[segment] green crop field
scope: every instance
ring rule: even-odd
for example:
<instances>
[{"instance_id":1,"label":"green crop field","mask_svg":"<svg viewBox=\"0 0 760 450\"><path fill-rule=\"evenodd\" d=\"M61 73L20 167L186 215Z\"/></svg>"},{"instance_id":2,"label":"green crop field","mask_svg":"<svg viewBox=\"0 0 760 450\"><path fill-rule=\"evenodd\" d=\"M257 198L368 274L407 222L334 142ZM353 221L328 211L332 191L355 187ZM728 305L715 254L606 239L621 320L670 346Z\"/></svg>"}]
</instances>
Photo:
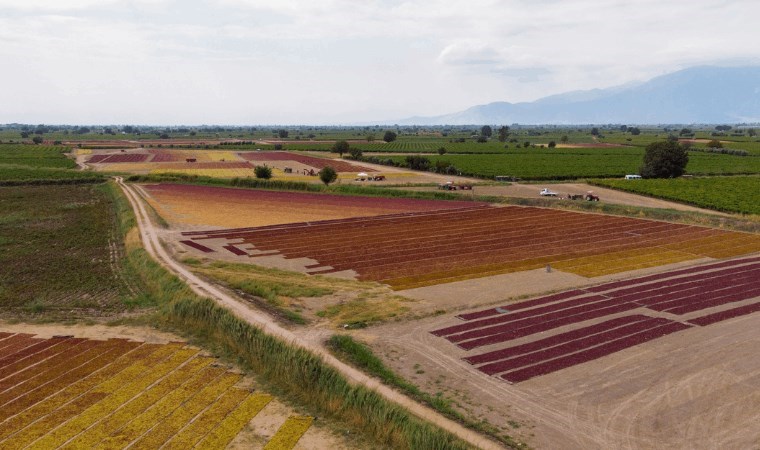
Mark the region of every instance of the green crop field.
<instances>
[{"instance_id":1,"label":"green crop field","mask_svg":"<svg viewBox=\"0 0 760 450\"><path fill-rule=\"evenodd\" d=\"M456 155L452 154L427 156L434 165L438 161L450 163L463 174L489 178L499 175L519 177L525 179L568 179L594 177L621 177L626 174L637 173L642 163L644 150L640 148L570 149L532 149L514 150L500 154ZM760 174L760 156L739 156L690 152L687 173L698 175ZM393 156L389 158L398 163L404 163L405 156Z\"/></svg>"},{"instance_id":2,"label":"green crop field","mask_svg":"<svg viewBox=\"0 0 760 450\"><path fill-rule=\"evenodd\" d=\"M29 145L14 144L2 144L0 147L0 165L13 164L43 168L73 168L77 166L74 161L64 156L64 153L68 151L67 147L55 146Z\"/></svg>"},{"instance_id":3,"label":"green crop field","mask_svg":"<svg viewBox=\"0 0 760 450\"><path fill-rule=\"evenodd\" d=\"M736 176L734 177L693 177L673 179L617 180L593 180L594 184L622 190L690 204L701 207L723 211L750 214L760 214L760 176Z\"/></svg>"},{"instance_id":4,"label":"green crop field","mask_svg":"<svg viewBox=\"0 0 760 450\"><path fill-rule=\"evenodd\" d=\"M96 182L105 180L103 175L95 172L74 170L76 163L64 154L69 148L58 146L26 145L20 144L1 144L0 149L0 185L8 184L62 183L85 182Z\"/></svg>"},{"instance_id":5,"label":"green crop field","mask_svg":"<svg viewBox=\"0 0 760 450\"><path fill-rule=\"evenodd\" d=\"M121 243L117 237L115 212L106 185L61 186L8 186L0 188L0 253L0 302L4 316L18 317L25 314L41 314L70 318L81 316L97 316L124 309L124 300L129 298L129 289L119 274L120 268Z\"/></svg>"}]
</instances>

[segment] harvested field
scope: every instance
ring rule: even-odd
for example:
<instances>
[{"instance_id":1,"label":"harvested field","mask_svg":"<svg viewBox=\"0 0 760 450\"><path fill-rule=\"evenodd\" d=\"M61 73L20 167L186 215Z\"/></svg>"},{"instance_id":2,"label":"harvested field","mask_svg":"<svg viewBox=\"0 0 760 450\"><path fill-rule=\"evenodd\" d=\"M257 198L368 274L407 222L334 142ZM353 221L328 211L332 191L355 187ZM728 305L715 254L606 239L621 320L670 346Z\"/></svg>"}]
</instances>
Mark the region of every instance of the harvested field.
<instances>
[{"instance_id":1,"label":"harvested field","mask_svg":"<svg viewBox=\"0 0 760 450\"><path fill-rule=\"evenodd\" d=\"M233 162L240 161L239 157L235 152L227 151L213 151L191 150L173 150L151 149L147 152L153 155L152 162L184 162L188 159L196 159L197 162L211 162L215 161L226 162Z\"/></svg>"},{"instance_id":2,"label":"harvested field","mask_svg":"<svg viewBox=\"0 0 760 450\"><path fill-rule=\"evenodd\" d=\"M272 396L240 387L243 377L219 366L214 360L181 343L149 344L118 339L98 340L64 337L42 339L26 334L0 332L0 406L0 446L7 449L24 448L143 448L225 448L251 420L261 413L265 415ZM292 448L311 425L311 418L302 418L294 423L294 419L286 419L281 427L289 431L285 439L275 436L282 445L276 448Z\"/></svg>"},{"instance_id":3,"label":"harvested field","mask_svg":"<svg viewBox=\"0 0 760 450\"><path fill-rule=\"evenodd\" d=\"M588 277L595 277L701 258L726 258L760 251L760 236L679 224L529 207L481 207L471 207L416 213L290 224L286 225L183 234L195 242L213 239L233 240L252 249L251 256L279 254L286 258L308 258L319 262L307 267L310 273L326 274L350 270L356 271L359 279L384 282L396 289L406 289L499 274L537 269L550 265L555 269Z\"/></svg>"},{"instance_id":4,"label":"harvested field","mask_svg":"<svg viewBox=\"0 0 760 450\"><path fill-rule=\"evenodd\" d=\"M313 220L321 220L342 219L351 217L380 215L392 213L408 213L446 208L458 208L480 204L469 202L420 200L346 196L292 192L283 192L172 184L144 185L149 202L169 222L174 225L186 225L224 227L239 227L264 226Z\"/></svg>"},{"instance_id":5,"label":"harvested field","mask_svg":"<svg viewBox=\"0 0 760 450\"><path fill-rule=\"evenodd\" d=\"M331 166L338 172L375 172L374 169L353 164L337 159L333 159L319 158L295 153L278 151L266 151L262 152L250 152L240 153L241 158L248 160L262 163L276 161L294 161L319 170L327 166Z\"/></svg>"},{"instance_id":6,"label":"harvested field","mask_svg":"<svg viewBox=\"0 0 760 450\"><path fill-rule=\"evenodd\" d=\"M465 322L431 331L436 336L443 337L467 352L487 347L486 353L469 354L463 358L482 372L512 382L520 382L605 356L636 345L696 326L703 326L760 311L760 257L715 263L568 291L514 304L506 305L456 316ZM544 333L575 324L580 328L543 338ZM539 337L534 340L521 340L519 345L513 345L513 341L527 337ZM592 320L605 320L590 325Z\"/></svg>"},{"instance_id":7,"label":"harvested field","mask_svg":"<svg viewBox=\"0 0 760 450\"><path fill-rule=\"evenodd\" d=\"M118 163L133 163L146 162L150 159L150 155L139 153L117 153L113 154L102 154L94 155L87 160L87 163L111 164Z\"/></svg>"}]
</instances>

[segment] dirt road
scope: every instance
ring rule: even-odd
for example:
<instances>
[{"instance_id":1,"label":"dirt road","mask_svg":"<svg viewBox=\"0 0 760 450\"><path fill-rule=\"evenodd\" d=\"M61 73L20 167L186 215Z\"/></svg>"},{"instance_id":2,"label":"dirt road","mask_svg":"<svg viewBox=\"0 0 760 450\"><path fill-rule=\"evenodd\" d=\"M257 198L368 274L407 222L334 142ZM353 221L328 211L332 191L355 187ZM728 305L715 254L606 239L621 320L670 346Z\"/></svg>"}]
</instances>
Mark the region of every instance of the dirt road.
<instances>
[{"instance_id":1,"label":"dirt road","mask_svg":"<svg viewBox=\"0 0 760 450\"><path fill-rule=\"evenodd\" d=\"M124 183L122 177L117 177L116 181L127 197L135 213L143 244L147 252L164 267L187 283L198 295L211 298L220 305L231 311L240 318L270 334L278 337L293 345L302 347L320 356L325 362L339 371L350 381L373 390L388 400L397 404L419 417L446 430L472 445L485 449L496 449L503 448L499 444L442 416L433 410L422 405L337 359L320 345L299 336L273 322L269 316L254 309L213 285L199 278L172 258L161 245L158 232L151 221L144 204L138 193L130 186Z\"/></svg>"}]
</instances>

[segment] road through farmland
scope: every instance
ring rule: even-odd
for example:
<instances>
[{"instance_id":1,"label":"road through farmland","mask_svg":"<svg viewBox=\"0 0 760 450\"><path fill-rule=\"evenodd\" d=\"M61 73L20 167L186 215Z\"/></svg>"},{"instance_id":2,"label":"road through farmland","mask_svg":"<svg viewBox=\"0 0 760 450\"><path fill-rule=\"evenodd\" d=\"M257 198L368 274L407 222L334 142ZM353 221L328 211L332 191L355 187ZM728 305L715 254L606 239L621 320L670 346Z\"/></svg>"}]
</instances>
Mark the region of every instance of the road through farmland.
<instances>
[{"instance_id":1,"label":"road through farmland","mask_svg":"<svg viewBox=\"0 0 760 450\"><path fill-rule=\"evenodd\" d=\"M124 183L122 177L117 177L116 181L127 197L135 213L143 244L147 252L164 267L184 281L199 295L210 298L251 324L294 345L304 348L320 356L325 362L341 372L349 381L363 385L425 420L446 430L473 445L485 449L497 449L502 447L493 441L446 418L429 408L423 406L356 369L340 361L313 340L306 340L272 322L268 316L251 308L209 283L201 279L182 266L168 254L161 244L158 233L150 219L143 201L132 187Z\"/></svg>"}]
</instances>

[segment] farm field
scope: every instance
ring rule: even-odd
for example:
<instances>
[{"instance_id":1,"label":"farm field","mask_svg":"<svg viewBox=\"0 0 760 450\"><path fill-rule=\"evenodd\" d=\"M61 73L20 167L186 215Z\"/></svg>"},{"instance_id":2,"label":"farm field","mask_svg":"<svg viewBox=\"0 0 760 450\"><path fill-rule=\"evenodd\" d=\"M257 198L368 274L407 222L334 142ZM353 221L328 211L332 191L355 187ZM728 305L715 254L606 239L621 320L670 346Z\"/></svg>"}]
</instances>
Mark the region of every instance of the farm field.
<instances>
[{"instance_id":1,"label":"farm field","mask_svg":"<svg viewBox=\"0 0 760 450\"><path fill-rule=\"evenodd\" d=\"M668 179L655 179L635 180L634 184L627 180L593 180L595 184L625 191L691 204L696 206L729 212L747 214L760 214L760 176L751 176L741 177L734 177L703 177Z\"/></svg>"},{"instance_id":2,"label":"farm field","mask_svg":"<svg viewBox=\"0 0 760 450\"><path fill-rule=\"evenodd\" d=\"M117 237L116 220L112 201L103 185L62 185L53 187L41 186L24 186L0 187L0 210L4 211L0 227L0 284L4 287L0 291L0 310L3 316L16 318L44 313L71 319L80 316L107 316L124 311L136 294L122 274L121 265L122 245Z\"/></svg>"},{"instance_id":3,"label":"farm field","mask_svg":"<svg viewBox=\"0 0 760 450\"><path fill-rule=\"evenodd\" d=\"M390 323L357 333L390 367L474 416L496 424L512 420L521 423L512 431L536 448L681 448L685 442L708 442L715 448L751 448L760 436L758 403L760 364L753 349L760 344L756 331L760 318L759 256L755 256L710 262L592 284L523 299L519 298L406 323Z\"/></svg>"},{"instance_id":4,"label":"farm field","mask_svg":"<svg viewBox=\"0 0 760 450\"><path fill-rule=\"evenodd\" d=\"M346 196L297 192L284 192L173 184L143 185L150 204L171 224L182 225L225 227L254 227L315 220L315 221L400 213L406 213L447 208L456 208L472 205L472 202L443 201Z\"/></svg>"},{"instance_id":5,"label":"farm field","mask_svg":"<svg viewBox=\"0 0 760 450\"><path fill-rule=\"evenodd\" d=\"M76 164L72 160L65 157L64 153L68 151L68 147L58 146L45 146L14 144L0 144L0 167L9 164L38 168L53 168L66 169L76 167Z\"/></svg>"},{"instance_id":6,"label":"farm field","mask_svg":"<svg viewBox=\"0 0 760 450\"><path fill-rule=\"evenodd\" d=\"M280 422L279 430L273 435L255 437L257 441L271 442L271 448L292 449L311 426L311 418L294 415L284 419L279 412L272 416L268 407L273 397L245 386L243 377L220 366L214 358L202 356L198 350L180 343L152 344L119 339L97 340L69 337L37 338L30 334L0 332L0 383L4 389L0 396L2 422L0 426L0 446L7 449L22 448L183 448L222 449L233 443L240 432L258 415L270 416L269 421Z\"/></svg>"},{"instance_id":7,"label":"farm field","mask_svg":"<svg viewBox=\"0 0 760 450\"><path fill-rule=\"evenodd\" d=\"M427 156L433 164L440 161L452 164L463 174L489 178L496 176L511 176L527 179L568 179L594 177L598 178L611 177L622 177L626 174L637 173L642 162L644 151L639 148L626 149L532 149L519 153L463 155L459 154L433 155ZM698 153L691 152L686 173L697 175L752 174L760 173L760 157L756 156L743 157L730 155ZM388 157L399 164L404 162L405 156L392 156Z\"/></svg>"},{"instance_id":8,"label":"farm field","mask_svg":"<svg viewBox=\"0 0 760 450\"><path fill-rule=\"evenodd\" d=\"M72 159L67 158L64 154L69 149L61 146L55 146L11 144L0 144L0 184L18 184L44 181L48 183L56 181L61 182L77 182L74 180L81 180L97 182L103 179L102 175L88 172L69 170L77 166Z\"/></svg>"},{"instance_id":9,"label":"farm field","mask_svg":"<svg viewBox=\"0 0 760 450\"><path fill-rule=\"evenodd\" d=\"M328 274L349 270L356 271L358 279L382 282L400 290L507 273L539 269L549 265L554 269L590 278L702 258L726 258L760 251L760 236L678 224L548 209L510 206L506 207L469 206L462 208L417 213L202 232L183 232L185 244L209 254L215 251L208 242L226 241L229 246L218 250L237 254L248 255L255 264L258 257L278 255L287 259L306 258L315 262L305 266L308 273Z\"/></svg>"},{"instance_id":10,"label":"farm field","mask_svg":"<svg viewBox=\"0 0 760 450\"><path fill-rule=\"evenodd\" d=\"M526 301L459 315L466 322L431 331L471 353L464 359L483 373L512 382L520 382L608 355L636 345L696 326L705 326L744 315L760 312L760 257L710 264L567 291ZM545 338L540 334L570 325L579 325L577 329ZM536 339L516 346L510 344L523 336ZM683 317L679 321L651 314L657 312ZM594 319L605 320L593 325L583 325Z\"/></svg>"},{"instance_id":11,"label":"farm field","mask_svg":"<svg viewBox=\"0 0 760 450\"><path fill-rule=\"evenodd\" d=\"M213 187L213 180L197 180L211 185L157 184L134 186L170 226L154 230L175 258L205 282L216 283L309 343L322 342L336 332L366 342L396 373L443 405L538 448L677 448L685 441L713 448L751 448L759 440L760 361L755 357L760 306L760 235L725 230L751 228L752 218L641 210L640 217L664 217L687 223L721 223L726 229L532 207L254 190ZM192 448L198 444L212 448L319 448L313 419L280 404L280 413L269 418L275 399L264 400L235 374L180 342L162 344L60 337L42 339L0 326L0 397L51 388L56 409L33 420L47 401L14 413L19 395L1 404L0 446L41 448L124 447ZM604 127L593 138L588 129L514 127L509 142L475 142L478 129L462 127L430 132L401 127L396 142L367 142L363 135L379 131L366 128L290 130L290 138L278 138L274 129L201 132L197 138L167 130L122 140L102 136L70 141L79 162L92 158L95 171L76 171L60 145L28 145L4 159L0 144L0 182L6 172L36 180L44 172L72 178L108 176L102 172L177 173L225 178L250 178L257 163L273 167L274 180L321 182L302 171L340 164L339 184L357 184L356 172L376 170L388 177L384 183L363 182L369 186L420 182L416 189L432 189L448 176L342 161L326 151L336 139L348 139L356 148L401 160L411 153L430 154L429 159L472 164L479 171L531 179L570 179L637 172L646 143L664 139L669 130L646 130L639 136ZM0 221L0 263L12 273L0 275L4 319L115 322L137 320L184 302L183 290L170 298L152 299L131 265L125 272L124 241L106 186L55 186L0 189L0 208L9 212ZM687 196L701 199L696 206L753 214L755 174L760 173L760 143L748 137L719 137L728 149L747 149L749 157L702 152L712 130L696 132L689 173L750 175L678 179L644 194L681 201ZM138 422L211 369L239 380L195 414L178 412L194 398L165 413L167 425ZM94 354L102 344L119 361L142 351L149 362L120 363L134 378L109 381L115 390L102 393L87 381L105 369L78 378L71 384L91 389L75 397L62 397L71 387L56 388L51 382L97 361L110 368L107 357ZM197 302L197 310L172 309L178 328L225 329L196 321L206 306ZM489 195L488 189L526 189L538 199L539 184L482 183L473 195ZM89 361L47 376L48 361L78 361L83 354L93 355ZM635 209L609 208L605 197L594 210L633 215ZM283 395L297 404L309 394L287 388ZM324 191L357 194L356 186L331 186ZM10 384L19 373L33 373L32 382ZM672 195L689 181L700 181L689 193ZM323 153L271 151L274 146ZM135 230L125 238L130 250L137 243ZM232 326L228 333L242 343L240 327ZM566 193L575 185L546 184ZM133 257L151 262L140 248ZM24 426L8 434L12 420ZM553 205L553 200L516 203ZM539 147L562 138L554 149ZM305 186L272 183L268 188ZM134 364L153 369L137 374ZM323 410L308 403L312 415ZM350 409L345 426L352 429Z\"/></svg>"},{"instance_id":12,"label":"farm field","mask_svg":"<svg viewBox=\"0 0 760 450\"><path fill-rule=\"evenodd\" d=\"M358 172L376 172L376 169L360 166L343 160L310 156L302 153L275 151L238 152L222 150L182 150L149 148L151 149L133 149L128 152L88 153L77 153L89 164L93 164L97 171L144 174L167 174L172 173L223 178L246 177L254 177L254 165L266 165L273 169L273 178L294 181L321 182L316 175L323 168L329 165L339 172L339 181L352 181ZM394 174L393 178L405 178L399 175L409 174Z\"/></svg>"}]
</instances>

